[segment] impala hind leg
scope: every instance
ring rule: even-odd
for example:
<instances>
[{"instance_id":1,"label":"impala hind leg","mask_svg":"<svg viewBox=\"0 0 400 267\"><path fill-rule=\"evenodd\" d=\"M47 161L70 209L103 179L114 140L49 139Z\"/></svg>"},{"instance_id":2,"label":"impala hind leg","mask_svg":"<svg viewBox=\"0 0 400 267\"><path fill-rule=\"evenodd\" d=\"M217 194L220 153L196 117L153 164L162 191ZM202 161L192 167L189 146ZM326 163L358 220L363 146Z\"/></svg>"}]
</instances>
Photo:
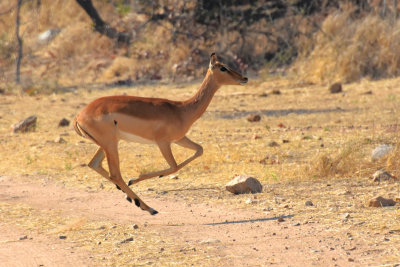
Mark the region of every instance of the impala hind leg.
<instances>
[{"instance_id":1,"label":"impala hind leg","mask_svg":"<svg viewBox=\"0 0 400 267\"><path fill-rule=\"evenodd\" d=\"M107 179L111 181L109 175L109 173L103 168L102 163L105 157L104 150L100 147L99 147L92 159L89 163L88 166L95 171ZM117 185L116 184L117 189L121 190L121 188Z\"/></svg>"},{"instance_id":2,"label":"impala hind leg","mask_svg":"<svg viewBox=\"0 0 400 267\"><path fill-rule=\"evenodd\" d=\"M177 165L172 153L171 148L169 143L163 145L158 144L161 152L164 157L170 166L170 168L163 170L139 175L138 179L130 179L128 184L129 186L133 184L137 183L143 180L152 178L158 176L162 177L163 176L171 174L177 171L195 159L203 154L203 147L198 144L192 141L189 138L185 137L174 143L183 147L191 149L196 151L195 154L190 157L178 165Z\"/></svg>"},{"instance_id":3,"label":"impala hind leg","mask_svg":"<svg viewBox=\"0 0 400 267\"><path fill-rule=\"evenodd\" d=\"M127 194L127 199L131 201L134 199L135 205L142 209L148 211L152 216L158 213L157 211L150 207L137 196L128 186L123 180L120 172L118 152L117 145L114 145L105 150L105 154L107 159L108 164L110 173L109 179L115 184L121 188L121 190Z\"/></svg>"}]
</instances>

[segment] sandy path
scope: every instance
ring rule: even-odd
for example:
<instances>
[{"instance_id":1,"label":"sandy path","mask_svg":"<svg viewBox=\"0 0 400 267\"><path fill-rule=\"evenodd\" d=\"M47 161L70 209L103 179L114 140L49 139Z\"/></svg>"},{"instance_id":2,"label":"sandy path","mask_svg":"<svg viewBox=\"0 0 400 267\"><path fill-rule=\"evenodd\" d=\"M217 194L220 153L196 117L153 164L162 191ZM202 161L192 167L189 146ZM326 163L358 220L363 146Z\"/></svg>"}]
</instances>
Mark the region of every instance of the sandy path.
<instances>
[{"instance_id":1,"label":"sandy path","mask_svg":"<svg viewBox=\"0 0 400 267\"><path fill-rule=\"evenodd\" d=\"M245 266L276 264L283 266L352 266L365 264L368 259L362 257L362 247L357 243L357 250L353 251L354 243L343 233L324 225L312 223L307 224L297 223L295 214L286 213L284 222L278 222L276 218L254 211L239 211L226 206L213 206L206 203L188 204L173 199L173 196L163 196L157 199L144 199L160 212L157 216L153 216L141 211L125 200L120 192L74 190L65 188L43 178L14 177L2 176L0 180L0 202L25 203L37 209L47 210L52 209L62 210L66 215L85 216L94 219L108 220L124 224L146 224L164 236L175 238L175 242L193 246L212 246L211 253L226 260L226 265ZM83 266L93 264L89 252L78 248L71 248L69 241L53 239L43 235L29 233L11 225L2 224L0 228L0 262L6 266L61 266L68 266L70 262L76 262ZM29 236L24 240L18 240L23 235ZM28 258L27 255L36 255Z\"/></svg>"}]
</instances>

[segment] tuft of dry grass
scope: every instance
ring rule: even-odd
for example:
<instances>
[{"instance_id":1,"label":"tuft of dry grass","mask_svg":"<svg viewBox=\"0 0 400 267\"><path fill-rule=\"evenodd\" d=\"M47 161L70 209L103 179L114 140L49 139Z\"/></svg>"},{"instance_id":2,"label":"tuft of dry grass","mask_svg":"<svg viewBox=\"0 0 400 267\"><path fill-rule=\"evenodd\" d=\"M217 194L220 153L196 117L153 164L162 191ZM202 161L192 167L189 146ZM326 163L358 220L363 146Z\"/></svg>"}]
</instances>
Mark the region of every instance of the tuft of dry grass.
<instances>
[{"instance_id":1,"label":"tuft of dry grass","mask_svg":"<svg viewBox=\"0 0 400 267\"><path fill-rule=\"evenodd\" d=\"M337 81L348 82L352 82L357 81L365 77L372 79L395 77L400 74L400 55L398 52L400 49L400 20L392 23L388 20L384 19L377 15L371 14L360 18L355 16L351 10L334 13L328 16L322 24L321 30L316 33L311 41L313 45L307 46L300 53L301 55L292 69L298 75L301 80L314 83L332 83Z\"/></svg>"}]
</instances>

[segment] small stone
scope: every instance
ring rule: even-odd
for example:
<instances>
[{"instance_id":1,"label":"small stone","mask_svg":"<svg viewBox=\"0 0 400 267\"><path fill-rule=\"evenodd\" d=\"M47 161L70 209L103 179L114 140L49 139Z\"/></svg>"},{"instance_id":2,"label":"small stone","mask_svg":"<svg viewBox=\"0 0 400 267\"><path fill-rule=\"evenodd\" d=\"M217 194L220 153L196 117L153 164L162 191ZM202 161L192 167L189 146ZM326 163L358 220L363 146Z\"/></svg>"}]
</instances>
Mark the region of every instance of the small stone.
<instances>
[{"instance_id":1,"label":"small stone","mask_svg":"<svg viewBox=\"0 0 400 267\"><path fill-rule=\"evenodd\" d=\"M248 116L247 119L249 122L257 122L261 120L261 116L257 114L252 114Z\"/></svg>"},{"instance_id":2,"label":"small stone","mask_svg":"<svg viewBox=\"0 0 400 267\"><path fill-rule=\"evenodd\" d=\"M374 183L375 182L387 181L395 178L394 176L384 170L379 170L375 172L372 177Z\"/></svg>"},{"instance_id":3,"label":"small stone","mask_svg":"<svg viewBox=\"0 0 400 267\"><path fill-rule=\"evenodd\" d=\"M66 140L64 139L60 136L59 136L53 141L56 143L62 144L66 143Z\"/></svg>"},{"instance_id":4,"label":"small stone","mask_svg":"<svg viewBox=\"0 0 400 267\"><path fill-rule=\"evenodd\" d=\"M20 240L24 240L28 238L27 235L23 235L25 236L22 236L18 239Z\"/></svg>"},{"instance_id":5,"label":"small stone","mask_svg":"<svg viewBox=\"0 0 400 267\"><path fill-rule=\"evenodd\" d=\"M68 237L64 235L60 235L59 238L60 239L64 240L65 239Z\"/></svg>"},{"instance_id":6,"label":"small stone","mask_svg":"<svg viewBox=\"0 0 400 267\"><path fill-rule=\"evenodd\" d=\"M273 89L271 93L274 95L280 95L281 93L282 92L278 89Z\"/></svg>"},{"instance_id":7,"label":"small stone","mask_svg":"<svg viewBox=\"0 0 400 267\"><path fill-rule=\"evenodd\" d=\"M179 179L178 175L173 175L169 177L171 178L169 179L174 180L178 180Z\"/></svg>"},{"instance_id":8,"label":"small stone","mask_svg":"<svg viewBox=\"0 0 400 267\"><path fill-rule=\"evenodd\" d=\"M350 262L354 262L354 259L352 258L348 258L349 263Z\"/></svg>"},{"instance_id":9,"label":"small stone","mask_svg":"<svg viewBox=\"0 0 400 267\"><path fill-rule=\"evenodd\" d=\"M12 131L13 133L17 133L19 132L23 133L31 131L34 131L36 128L37 117L34 115L31 116L13 125L12 126Z\"/></svg>"},{"instance_id":10,"label":"small stone","mask_svg":"<svg viewBox=\"0 0 400 267\"><path fill-rule=\"evenodd\" d=\"M200 244L211 244L220 243L221 241L217 239L211 238L210 238L200 241Z\"/></svg>"},{"instance_id":11,"label":"small stone","mask_svg":"<svg viewBox=\"0 0 400 267\"><path fill-rule=\"evenodd\" d=\"M309 200L305 202L305 206L313 206L314 205L312 201L310 200Z\"/></svg>"},{"instance_id":12,"label":"small stone","mask_svg":"<svg viewBox=\"0 0 400 267\"><path fill-rule=\"evenodd\" d=\"M132 242L134 240L133 237L130 237L124 240L119 242L120 244L129 243L127 242Z\"/></svg>"},{"instance_id":13,"label":"small stone","mask_svg":"<svg viewBox=\"0 0 400 267\"><path fill-rule=\"evenodd\" d=\"M245 175L241 175L235 177L230 181L226 184L226 190L234 194L250 193L258 193L262 192L262 186L261 184L256 178Z\"/></svg>"},{"instance_id":14,"label":"small stone","mask_svg":"<svg viewBox=\"0 0 400 267\"><path fill-rule=\"evenodd\" d=\"M284 222L285 221L283 217L280 217L276 220L279 222Z\"/></svg>"},{"instance_id":15,"label":"small stone","mask_svg":"<svg viewBox=\"0 0 400 267\"><path fill-rule=\"evenodd\" d=\"M290 141L286 139L284 139L283 138L282 143L289 143Z\"/></svg>"},{"instance_id":16,"label":"small stone","mask_svg":"<svg viewBox=\"0 0 400 267\"><path fill-rule=\"evenodd\" d=\"M267 145L270 147L279 147L279 145L276 141L272 141Z\"/></svg>"},{"instance_id":17,"label":"small stone","mask_svg":"<svg viewBox=\"0 0 400 267\"><path fill-rule=\"evenodd\" d=\"M392 206L396 205L396 201L392 199L388 199L384 198L381 196L373 198L368 201L368 207L379 207Z\"/></svg>"},{"instance_id":18,"label":"small stone","mask_svg":"<svg viewBox=\"0 0 400 267\"><path fill-rule=\"evenodd\" d=\"M254 201L250 198L246 200L245 203L248 204L252 204L253 202Z\"/></svg>"},{"instance_id":19,"label":"small stone","mask_svg":"<svg viewBox=\"0 0 400 267\"><path fill-rule=\"evenodd\" d=\"M140 227L136 224L134 224L132 225L133 229L138 229Z\"/></svg>"},{"instance_id":20,"label":"small stone","mask_svg":"<svg viewBox=\"0 0 400 267\"><path fill-rule=\"evenodd\" d=\"M58 127L64 127L69 126L70 122L68 119L63 118L63 119L60 120L58 124Z\"/></svg>"},{"instance_id":21,"label":"small stone","mask_svg":"<svg viewBox=\"0 0 400 267\"><path fill-rule=\"evenodd\" d=\"M350 214L348 213L344 213L342 217L342 220L346 220L350 218Z\"/></svg>"},{"instance_id":22,"label":"small stone","mask_svg":"<svg viewBox=\"0 0 400 267\"><path fill-rule=\"evenodd\" d=\"M298 221L297 223L293 223L292 226L300 226L301 225Z\"/></svg>"},{"instance_id":23,"label":"small stone","mask_svg":"<svg viewBox=\"0 0 400 267\"><path fill-rule=\"evenodd\" d=\"M332 94L337 93L343 92L342 91L342 84L340 83L336 83L332 84L329 88L329 90Z\"/></svg>"}]
</instances>

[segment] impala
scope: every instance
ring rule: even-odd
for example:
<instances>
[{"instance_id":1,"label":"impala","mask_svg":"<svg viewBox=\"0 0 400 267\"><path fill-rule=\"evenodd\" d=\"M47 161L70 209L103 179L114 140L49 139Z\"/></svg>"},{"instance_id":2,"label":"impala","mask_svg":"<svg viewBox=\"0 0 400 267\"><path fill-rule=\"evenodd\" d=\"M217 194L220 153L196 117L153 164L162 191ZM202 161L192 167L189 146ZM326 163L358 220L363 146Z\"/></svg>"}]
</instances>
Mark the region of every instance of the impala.
<instances>
[{"instance_id":1,"label":"impala","mask_svg":"<svg viewBox=\"0 0 400 267\"><path fill-rule=\"evenodd\" d=\"M174 173L204 153L202 147L185 136L192 125L204 113L216 91L223 85L239 85L247 83L248 79L219 61L214 53L212 53L208 71L200 87L194 96L184 101L175 101L166 99L129 96L111 96L99 98L87 105L76 117L73 124L75 129L78 134L96 143L99 147L93 158L88 165L92 169L112 182L120 189L127 194L127 200L131 202L133 198L137 206L153 215L159 213L144 202L131 190L129 186L143 180L158 176L160 177ZM128 141L143 143L152 143L157 145L170 168L139 175L138 179L131 179L127 185L121 176L118 151L118 143L120 139ZM193 155L178 165L171 151L171 143L196 151ZM102 162L106 156L109 172L102 167Z\"/></svg>"}]
</instances>

